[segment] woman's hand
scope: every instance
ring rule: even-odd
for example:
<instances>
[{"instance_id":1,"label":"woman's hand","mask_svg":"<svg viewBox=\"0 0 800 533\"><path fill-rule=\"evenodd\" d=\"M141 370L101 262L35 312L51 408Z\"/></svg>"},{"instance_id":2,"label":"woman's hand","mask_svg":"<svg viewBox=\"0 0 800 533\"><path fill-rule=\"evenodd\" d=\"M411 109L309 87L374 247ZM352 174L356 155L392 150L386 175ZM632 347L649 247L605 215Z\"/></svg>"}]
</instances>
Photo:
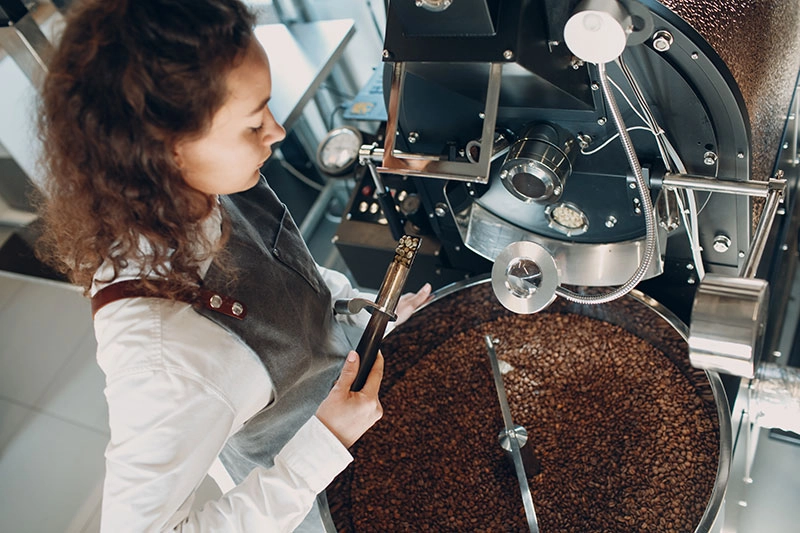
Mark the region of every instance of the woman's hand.
<instances>
[{"instance_id":1,"label":"woman's hand","mask_svg":"<svg viewBox=\"0 0 800 533\"><path fill-rule=\"evenodd\" d=\"M317 418L348 448L353 444L376 422L381 418L383 411L378 396L380 384L383 375L384 361L382 354L378 352L376 359L362 389L357 392L352 392L350 388L356 377L359 366L359 357L356 351L350 351L341 372L340 377L327 397L320 405L316 413Z\"/></svg>"},{"instance_id":2,"label":"woman's hand","mask_svg":"<svg viewBox=\"0 0 800 533\"><path fill-rule=\"evenodd\" d=\"M415 293L404 293L399 299L395 311L397 318L394 324L395 327L403 323L412 315L414 311L428 301L431 296L431 285L426 283Z\"/></svg>"}]
</instances>

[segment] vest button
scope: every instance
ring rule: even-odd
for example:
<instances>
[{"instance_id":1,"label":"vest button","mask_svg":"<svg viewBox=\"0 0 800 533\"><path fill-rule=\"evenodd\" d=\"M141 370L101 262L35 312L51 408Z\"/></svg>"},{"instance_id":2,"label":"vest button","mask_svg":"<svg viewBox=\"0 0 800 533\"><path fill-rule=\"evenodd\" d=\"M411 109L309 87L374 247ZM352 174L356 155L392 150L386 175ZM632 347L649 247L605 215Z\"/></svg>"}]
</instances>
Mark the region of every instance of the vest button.
<instances>
[{"instance_id":1,"label":"vest button","mask_svg":"<svg viewBox=\"0 0 800 533\"><path fill-rule=\"evenodd\" d=\"M216 309L220 308L223 302L223 301L220 295L215 294L210 298L209 302L212 308Z\"/></svg>"}]
</instances>

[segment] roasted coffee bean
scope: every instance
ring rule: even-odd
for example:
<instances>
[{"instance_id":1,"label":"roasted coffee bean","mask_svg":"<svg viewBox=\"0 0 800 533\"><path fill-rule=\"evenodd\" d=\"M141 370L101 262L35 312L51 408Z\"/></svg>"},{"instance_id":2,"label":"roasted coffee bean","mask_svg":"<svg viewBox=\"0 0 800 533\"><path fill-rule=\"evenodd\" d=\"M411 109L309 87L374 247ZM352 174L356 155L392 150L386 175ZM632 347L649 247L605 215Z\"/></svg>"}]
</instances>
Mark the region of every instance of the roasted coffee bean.
<instances>
[{"instance_id":1,"label":"roasted coffee bean","mask_svg":"<svg viewBox=\"0 0 800 533\"><path fill-rule=\"evenodd\" d=\"M604 315L603 305L589 310L596 318L574 313L576 307L558 300L545 312L533 315L512 315L495 303L487 287L482 285L449 296L423 309L385 339L382 349L387 364L382 389L383 419L353 447L354 462L326 491L337 530L356 533L406 531L445 532L525 532L527 525L514 469L496 440L503 425L483 336L495 338L498 358L507 363L504 381L514 421L527 429L531 446L541 465L541 473L528 479L542 533L636 532L692 532L700 522L713 489L718 461L719 440L716 407L706 377L688 365L686 345L673 328L641 315L642 304L614 306L617 317ZM635 333L609 322L628 323Z\"/></svg>"}]
</instances>

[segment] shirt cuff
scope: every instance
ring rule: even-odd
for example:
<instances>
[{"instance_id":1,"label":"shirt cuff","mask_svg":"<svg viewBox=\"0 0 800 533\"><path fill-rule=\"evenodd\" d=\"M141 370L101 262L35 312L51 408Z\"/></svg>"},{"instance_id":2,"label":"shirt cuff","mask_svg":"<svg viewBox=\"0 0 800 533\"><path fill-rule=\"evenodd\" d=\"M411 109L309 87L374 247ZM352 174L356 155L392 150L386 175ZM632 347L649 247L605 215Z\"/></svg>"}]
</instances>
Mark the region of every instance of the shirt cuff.
<instances>
[{"instance_id":1,"label":"shirt cuff","mask_svg":"<svg viewBox=\"0 0 800 533\"><path fill-rule=\"evenodd\" d=\"M333 480L342 471L352 462L353 457L339 439L314 415L307 423L303 425L276 457L275 462L283 464L287 468L308 484L309 488L318 493L325 489Z\"/></svg>"}]
</instances>

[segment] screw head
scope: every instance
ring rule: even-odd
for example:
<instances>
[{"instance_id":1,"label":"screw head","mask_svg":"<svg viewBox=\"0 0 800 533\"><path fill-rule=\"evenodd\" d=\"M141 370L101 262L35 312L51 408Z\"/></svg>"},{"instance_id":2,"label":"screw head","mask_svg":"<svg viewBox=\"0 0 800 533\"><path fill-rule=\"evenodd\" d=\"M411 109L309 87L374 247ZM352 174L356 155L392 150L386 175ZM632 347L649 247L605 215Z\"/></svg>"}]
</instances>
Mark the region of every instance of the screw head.
<instances>
[{"instance_id":1,"label":"screw head","mask_svg":"<svg viewBox=\"0 0 800 533\"><path fill-rule=\"evenodd\" d=\"M616 225L617 221L617 220L613 215L609 215L606 219L605 222L605 226L608 228L612 228Z\"/></svg>"},{"instance_id":2,"label":"screw head","mask_svg":"<svg viewBox=\"0 0 800 533\"><path fill-rule=\"evenodd\" d=\"M703 161L705 165L711 166L716 164L718 158L716 153L709 151L708 151L704 153L703 157Z\"/></svg>"},{"instance_id":3,"label":"screw head","mask_svg":"<svg viewBox=\"0 0 800 533\"><path fill-rule=\"evenodd\" d=\"M597 124L603 126L601 125L605 125L607 121L606 117L601 117L597 119Z\"/></svg>"},{"instance_id":4,"label":"screw head","mask_svg":"<svg viewBox=\"0 0 800 533\"><path fill-rule=\"evenodd\" d=\"M653 36L653 48L659 52L664 52L668 51L673 43L673 37L669 31L661 30L656 32Z\"/></svg>"},{"instance_id":5,"label":"screw head","mask_svg":"<svg viewBox=\"0 0 800 533\"><path fill-rule=\"evenodd\" d=\"M514 57L514 53L512 50L508 49L503 52L503 58L507 60L512 60Z\"/></svg>"}]
</instances>

